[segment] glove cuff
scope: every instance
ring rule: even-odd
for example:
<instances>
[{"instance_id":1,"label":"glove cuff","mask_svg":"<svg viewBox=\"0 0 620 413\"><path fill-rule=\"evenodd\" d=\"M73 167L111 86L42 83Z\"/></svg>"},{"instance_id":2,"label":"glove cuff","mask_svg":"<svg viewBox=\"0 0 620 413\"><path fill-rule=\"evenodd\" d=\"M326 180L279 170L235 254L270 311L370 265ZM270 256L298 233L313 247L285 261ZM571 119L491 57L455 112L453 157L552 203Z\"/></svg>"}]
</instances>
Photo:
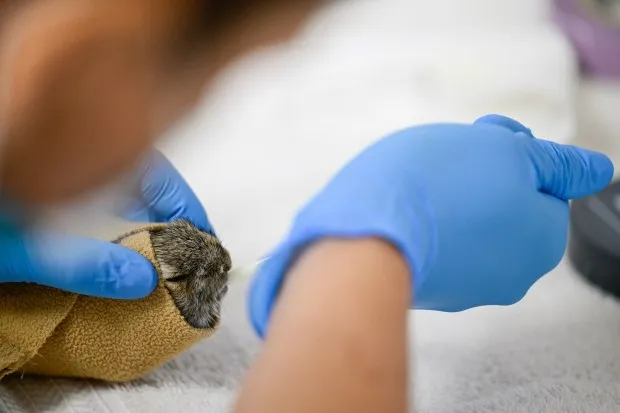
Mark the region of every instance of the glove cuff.
<instances>
[{"instance_id":1,"label":"glove cuff","mask_svg":"<svg viewBox=\"0 0 620 413\"><path fill-rule=\"evenodd\" d=\"M356 239L370 237L382 238L393 244L404 256L411 272L414 292L424 280L433 263L436 249L436 232L431 210L422 196L418 196L413 201L409 195L406 200L398 198L395 190L390 197L384 199L382 213L377 215L376 199L372 208L366 208L364 203L346 202L346 209L332 203L319 203L301 212L295 222L287 240L277 248L258 270L251 284L249 294L249 317L255 330L260 337L264 338L269 318L287 271L294 261L308 245L318 240L331 237Z\"/></svg>"}]
</instances>

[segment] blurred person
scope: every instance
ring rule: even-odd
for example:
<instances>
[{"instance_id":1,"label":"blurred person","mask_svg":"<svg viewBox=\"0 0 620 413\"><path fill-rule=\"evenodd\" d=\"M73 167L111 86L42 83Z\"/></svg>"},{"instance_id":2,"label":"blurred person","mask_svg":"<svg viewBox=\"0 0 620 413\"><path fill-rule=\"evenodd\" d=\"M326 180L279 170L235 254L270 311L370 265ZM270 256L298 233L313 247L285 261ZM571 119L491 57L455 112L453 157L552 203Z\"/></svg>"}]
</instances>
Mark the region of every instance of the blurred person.
<instances>
[{"instance_id":1,"label":"blurred person","mask_svg":"<svg viewBox=\"0 0 620 413\"><path fill-rule=\"evenodd\" d=\"M378 140L346 164L296 215L290 230L253 279L248 302L250 320L265 344L241 391L235 412L404 412L408 410L406 317L408 308L455 312L486 305L510 305L519 301L538 279L555 267L564 254L568 226L569 200L601 191L611 180L614 167L606 155L537 138L517 120L490 114L471 124L433 124L405 129ZM123 215L128 219L166 221L184 216L206 230L213 230L204 209L175 168L160 154L151 149L152 141L193 105L213 77L232 59L255 46L289 36L314 7L314 1L136 1L126 2L62 0L0 2L4 12L0 24L0 98L2 215L0 237L0 282L33 282L84 294L125 299L144 297L155 287L155 270L139 255L113 244L52 233L39 233L23 225L23 208L58 203L101 185L132 169L142 185L132 208Z\"/></svg>"},{"instance_id":2,"label":"blurred person","mask_svg":"<svg viewBox=\"0 0 620 413\"><path fill-rule=\"evenodd\" d=\"M121 212L123 218L141 221L167 221L181 217L189 219L204 230L212 230L207 214L189 186L165 157L152 149L152 142L193 106L223 68L246 51L288 38L308 16L319 2L315 0L135 0L122 2L102 0L12 0L0 2L0 177L1 198L0 223L2 227L0 270L4 281L31 281L78 293L117 298L140 298L150 293L155 286L156 274L151 264L137 253L113 244L91 239L70 237L56 233L36 233L27 224L29 210L66 201L121 177L131 176L139 182L139 190L129 209Z\"/></svg>"}]
</instances>

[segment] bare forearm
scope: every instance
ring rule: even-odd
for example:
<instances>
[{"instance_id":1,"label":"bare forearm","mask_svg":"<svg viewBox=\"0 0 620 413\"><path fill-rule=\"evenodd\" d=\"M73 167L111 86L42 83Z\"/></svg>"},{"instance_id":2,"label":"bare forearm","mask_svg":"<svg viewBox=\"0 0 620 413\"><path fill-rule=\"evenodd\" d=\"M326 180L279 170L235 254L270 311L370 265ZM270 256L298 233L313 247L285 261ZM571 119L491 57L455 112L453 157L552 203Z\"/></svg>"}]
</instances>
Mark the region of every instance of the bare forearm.
<instances>
[{"instance_id":1,"label":"bare forearm","mask_svg":"<svg viewBox=\"0 0 620 413\"><path fill-rule=\"evenodd\" d=\"M290 272L271 319L268 336L262 353L251 370L244 385L235 411L239 413L260 412L281 413L402 412L407 411L406 328L407 309L410 304L409 274L404 260L392 246L380 240L367 239L358 241L329 240L318 243L303 254Z\"/></svg>"}]
</instances>

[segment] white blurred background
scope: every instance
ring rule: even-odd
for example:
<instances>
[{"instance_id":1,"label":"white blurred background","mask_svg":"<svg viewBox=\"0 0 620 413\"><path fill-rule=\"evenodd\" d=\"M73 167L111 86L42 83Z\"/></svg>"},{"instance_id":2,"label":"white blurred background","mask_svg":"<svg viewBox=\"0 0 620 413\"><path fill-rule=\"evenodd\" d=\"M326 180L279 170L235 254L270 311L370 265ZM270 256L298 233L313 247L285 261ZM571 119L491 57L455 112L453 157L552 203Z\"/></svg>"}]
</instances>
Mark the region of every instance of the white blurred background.
<instances>
[{"instance_id":1,"label":"white blurred background","mask_svg":"<svg viewBox=\"0 0 620 413\"><path fill-rule=\"evenodd\" d=\"M394 130L415 124L440 121L470 122L483 114L499 113L514 117L531 127L537 136L561 142L570 142L576 138L576 105L579 100L579 81L576 58L569 44L548 17L549 3L539 0L356 0L335 2L319 11L295 39L287 44L255 52L230 68L195 113L168 136L162 147L190 181L204 202L217 229L239 262L247 263L268 252L285 230L294 212L343 162L369 143Z\"/></svg>"}]
</instances>

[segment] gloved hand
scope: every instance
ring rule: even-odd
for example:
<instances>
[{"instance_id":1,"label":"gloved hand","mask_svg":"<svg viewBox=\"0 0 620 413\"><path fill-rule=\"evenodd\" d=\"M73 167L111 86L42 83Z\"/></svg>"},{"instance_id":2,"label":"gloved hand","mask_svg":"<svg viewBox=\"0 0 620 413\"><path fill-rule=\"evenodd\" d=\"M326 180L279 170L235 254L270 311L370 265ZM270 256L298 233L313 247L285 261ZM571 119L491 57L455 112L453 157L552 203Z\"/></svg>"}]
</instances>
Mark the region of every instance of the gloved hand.
<instances>
[{"instance_id":1,"label":"gloved hand","mask_svg":"<svg viewBox=\"0 0 620 413\"><path fill-rule=\"evenodd\" d=\"M157 274L151 263L136 252L112 243L91 239L39 231L35 233L21 227L7 215L0 217L0 282L31 282L85 295L122 299L137 299L150 294L157 284ZM152 152L138 172L141 192L132 201L123 218L143 222L165 222L178 218L187 218L202 229L212 231L207 215L197 198L188 185L168 160L158 152Z\"/></svg>"},{"instance_id":2,"label":"gloved hand","mask_svg":"<svg viewBox=\"0 0 620 413\"><path fill-rule=\"evenodd\" d=\"M399 248L411 269L414 308L447 311L458 311L485 305L508 305L519 301L536 281L559 263L566 247L569 211L568 200L592 194L607 186L613 176L613 165L607 157L599 153L534 138L528 128L511 119L490 114L471 124L438 124L415 127L398 132L375 143L351 161L299 212L286 238L258 271L251 286L249 301L250 318L259 335L263 335L285 273L292 261L308 244L325 237L355 238L372 236L385 238Z\"/></svg>"}]
</instances>

